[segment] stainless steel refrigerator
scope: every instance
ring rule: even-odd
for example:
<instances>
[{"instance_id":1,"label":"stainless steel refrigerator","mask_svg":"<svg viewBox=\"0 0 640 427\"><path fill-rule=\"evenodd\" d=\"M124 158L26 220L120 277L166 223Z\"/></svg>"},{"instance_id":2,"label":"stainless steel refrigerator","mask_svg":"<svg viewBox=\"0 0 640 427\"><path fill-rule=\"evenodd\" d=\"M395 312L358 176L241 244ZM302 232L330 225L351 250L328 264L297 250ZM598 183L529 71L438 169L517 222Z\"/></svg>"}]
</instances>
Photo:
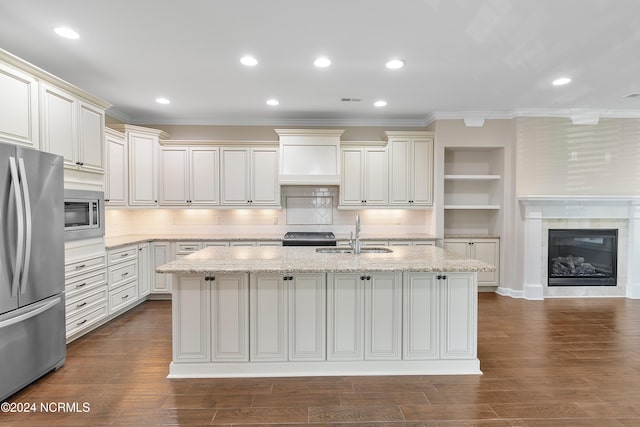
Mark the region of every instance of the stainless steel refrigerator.
<instances>
[{"instance_id":1,"label":"stainless steel refrigerator","mask_svg":"<svg viewBox=\"0 0 640 427\"><path fill-rule=\"evenodd\" d=\"M66 358L64 280L64 232L63 157L7 144L0 144L0 393L0 402L48 372L63 365Z\"/></svg>"}]
</instances>

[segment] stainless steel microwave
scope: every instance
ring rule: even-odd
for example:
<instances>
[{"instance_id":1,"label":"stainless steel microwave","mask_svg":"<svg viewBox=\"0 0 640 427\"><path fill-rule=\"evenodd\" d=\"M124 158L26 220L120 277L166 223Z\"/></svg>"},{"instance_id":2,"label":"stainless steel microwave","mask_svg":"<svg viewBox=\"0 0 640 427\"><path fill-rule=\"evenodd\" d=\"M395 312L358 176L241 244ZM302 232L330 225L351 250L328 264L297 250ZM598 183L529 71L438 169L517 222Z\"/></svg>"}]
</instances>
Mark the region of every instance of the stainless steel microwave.
<instances>
[{"instance_id":1,"label":"stainless steel microwave","mask_svg":"<svg viewBox=\"0 0 640 427\"><path fill-rule=\"evenodd\" d=\"M93 191L64 189L64 197L65 241L86 239L104 236L104 193Z\"/></svg>"}]
</instances>

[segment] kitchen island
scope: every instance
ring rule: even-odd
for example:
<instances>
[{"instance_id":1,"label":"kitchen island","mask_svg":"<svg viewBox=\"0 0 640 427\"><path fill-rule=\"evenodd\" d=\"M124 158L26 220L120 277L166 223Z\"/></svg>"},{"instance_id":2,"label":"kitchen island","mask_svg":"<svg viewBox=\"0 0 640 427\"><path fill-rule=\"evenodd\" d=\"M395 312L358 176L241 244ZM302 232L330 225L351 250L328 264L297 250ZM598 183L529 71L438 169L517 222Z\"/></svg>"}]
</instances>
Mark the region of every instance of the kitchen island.
<instances>
[{"instance_id":1,"label":"kitchen island","mask_svg":"<svg viewBox=\"0 0 640 427\"><path fill-rule=\"evenodd\" d=\"M174 274L172 299L173 355L169 378L347 375L481 374L477 351L477 271L491 271L494 267L479 261L468 259L433 246L381 248L384 252L362 253L318 253L315 247L211 247L159 267L157 272Z\"/></svg>"}]
</instances>

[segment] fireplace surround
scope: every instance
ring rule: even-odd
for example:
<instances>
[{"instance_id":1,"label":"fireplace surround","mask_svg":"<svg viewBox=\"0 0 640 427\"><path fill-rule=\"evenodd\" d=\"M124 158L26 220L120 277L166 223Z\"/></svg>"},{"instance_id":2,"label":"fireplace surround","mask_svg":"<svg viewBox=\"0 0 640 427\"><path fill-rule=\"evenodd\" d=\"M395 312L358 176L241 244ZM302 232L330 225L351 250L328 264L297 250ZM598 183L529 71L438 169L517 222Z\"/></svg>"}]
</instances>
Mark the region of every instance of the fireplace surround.
<instances>
[{"instance_id":1,"label":"fireplace surround","mask_svg":"<svg viewBox=\"0 0 640 427\"><path fill-rule=\"evenodd\" d=\"M619 297L640 298L640 251L640 196L585 196L555 195L553 196L531 196L519 197L520 215L516 254L521 265L518 275L520 281L511 288L502 286L496 291L501 294L537 300L553 297ZM548 229L577 229L618 229L617 277L615 286L548 286Z\"/></svg>"}]
</instances>

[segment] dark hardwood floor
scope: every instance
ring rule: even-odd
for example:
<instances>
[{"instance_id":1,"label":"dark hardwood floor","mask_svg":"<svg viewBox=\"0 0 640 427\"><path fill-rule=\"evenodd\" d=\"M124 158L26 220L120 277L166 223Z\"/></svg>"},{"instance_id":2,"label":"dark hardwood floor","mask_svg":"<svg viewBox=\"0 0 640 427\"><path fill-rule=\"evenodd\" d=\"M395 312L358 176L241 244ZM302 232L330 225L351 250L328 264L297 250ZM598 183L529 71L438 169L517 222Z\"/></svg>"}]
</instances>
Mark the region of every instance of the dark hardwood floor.
<instances>
[{"instance_id":1,"label":"dark hardwood floor","mask_svg":"<svg viewBox=\"0 0 640 427\"><path fill-rule=\"evenodd\" d=\"M373 425L470 426L598 426L640 426L640 301L615 298L591 299L550 299L543 301L517 300L492 294L481 294L479 302L479 356L484 376L341 377L171 380L165 379L171 357L171 323L170 302L148 302L69 345L66 365L10 398L9 402L36 403L76 403L81 411L85 401L89 404L89 412L23 413L0 413L0 426L192 425L257 424L327 424L355 423Z\"/></svg>"}]
</instances>

